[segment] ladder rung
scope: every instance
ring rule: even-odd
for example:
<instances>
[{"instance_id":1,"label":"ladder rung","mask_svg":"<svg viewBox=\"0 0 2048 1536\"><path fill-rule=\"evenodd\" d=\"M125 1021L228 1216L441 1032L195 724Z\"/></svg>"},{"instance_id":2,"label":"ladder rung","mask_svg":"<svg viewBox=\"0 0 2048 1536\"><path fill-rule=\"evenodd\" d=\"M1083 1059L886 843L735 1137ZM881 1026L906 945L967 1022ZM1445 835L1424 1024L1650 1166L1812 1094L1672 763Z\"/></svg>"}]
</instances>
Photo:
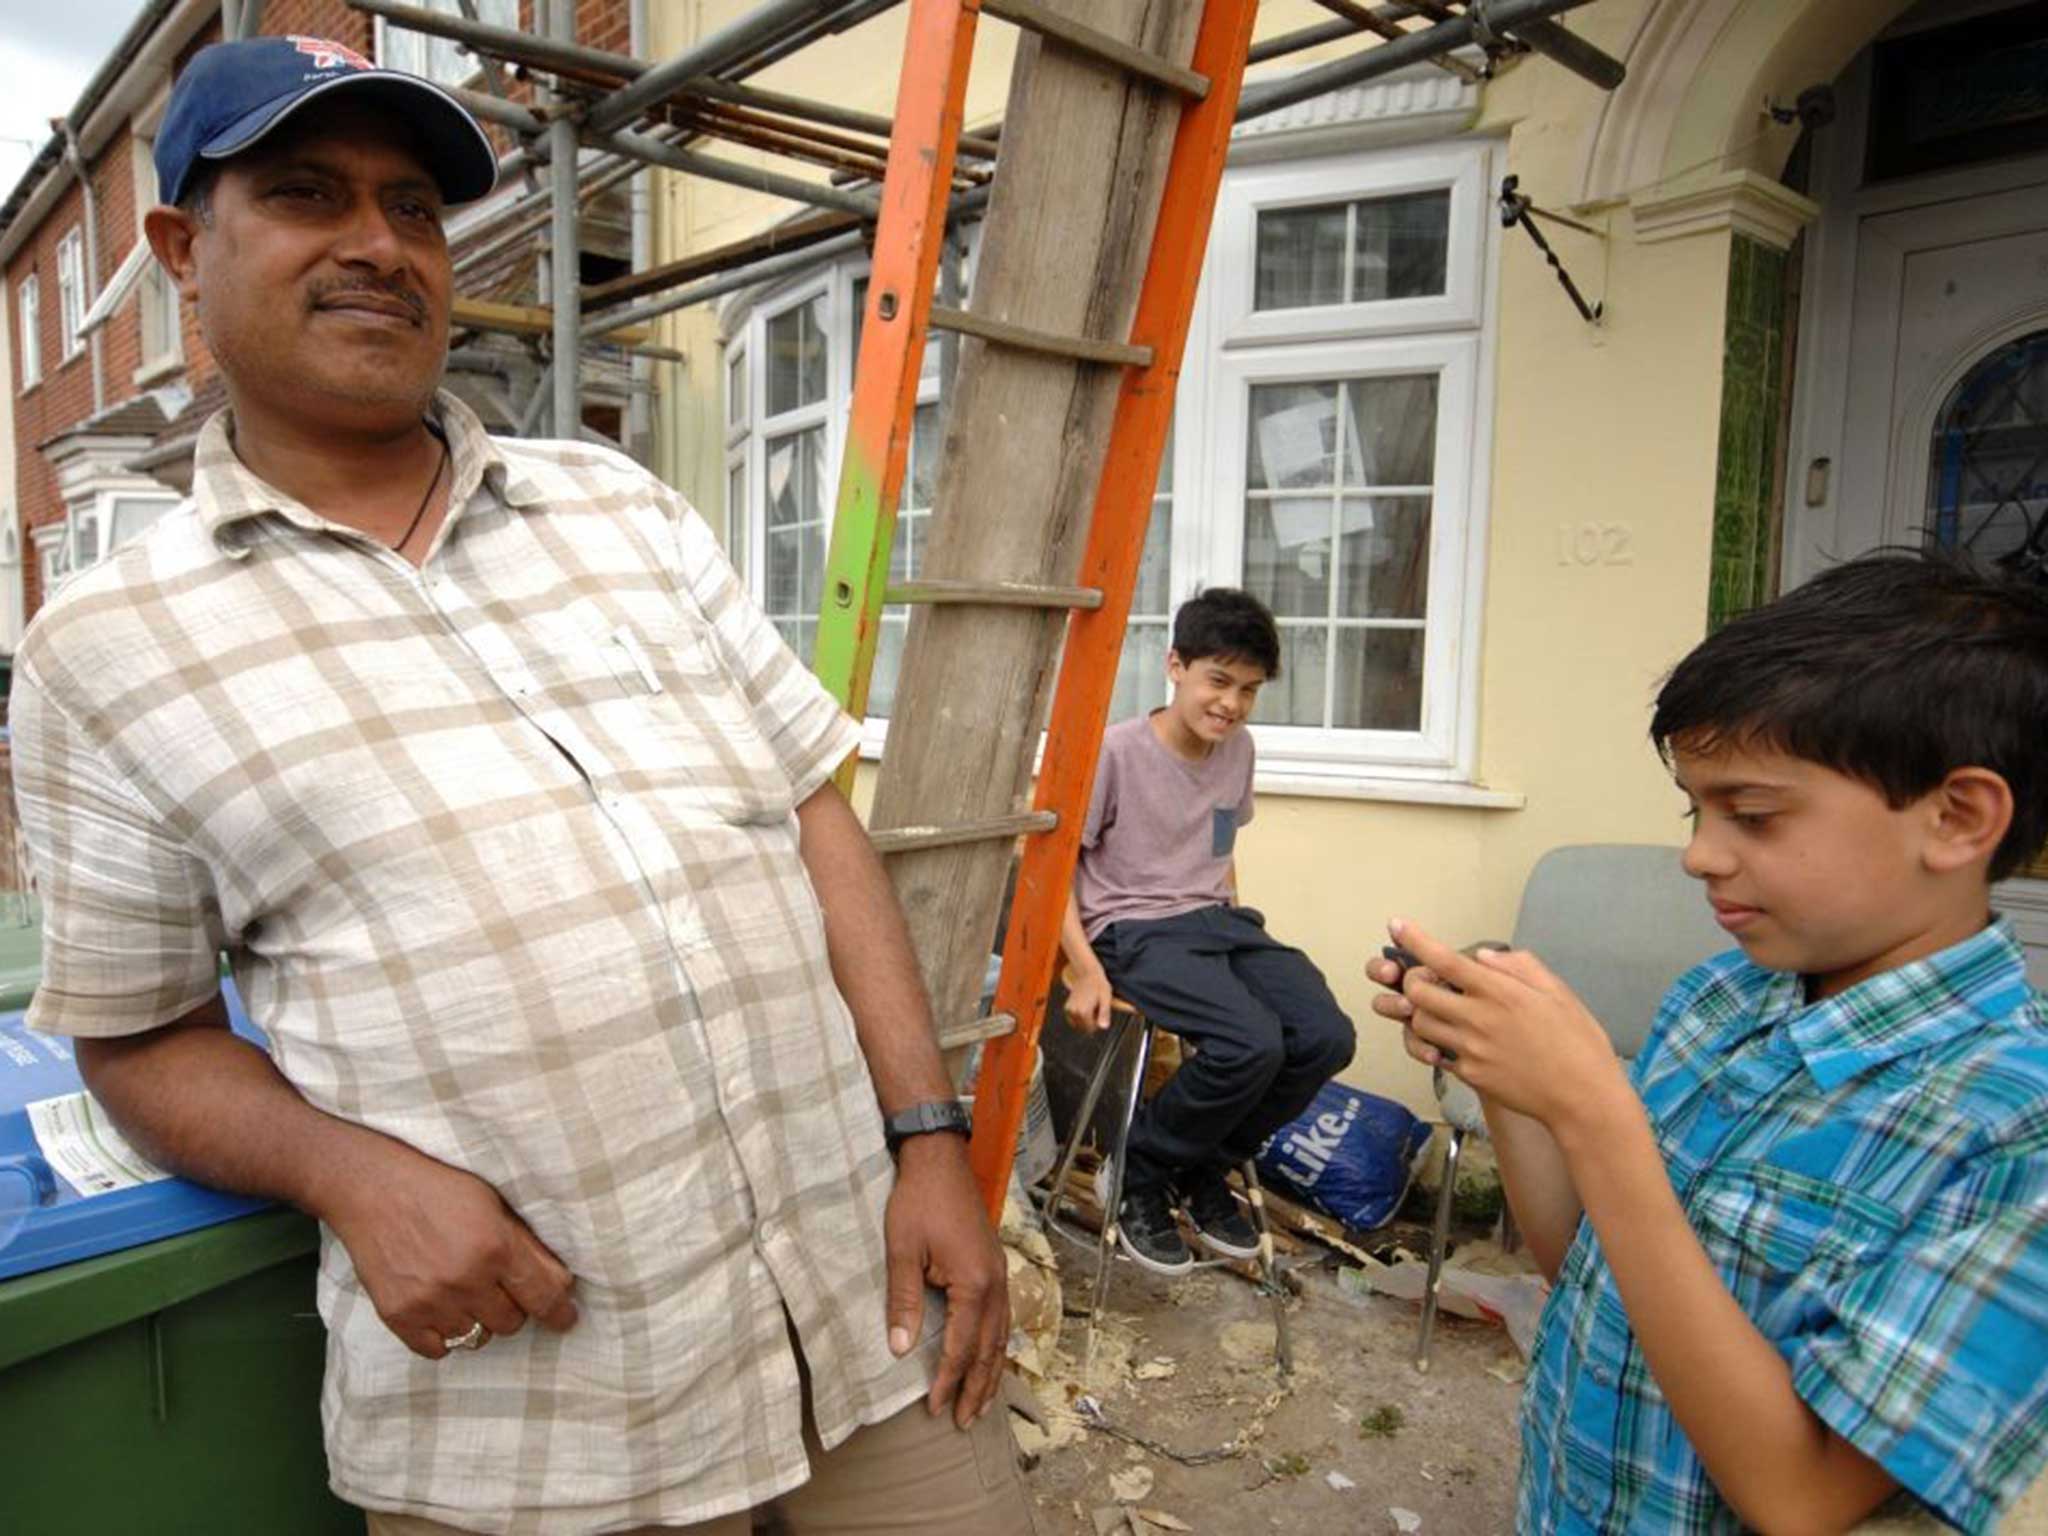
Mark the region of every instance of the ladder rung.
<instances>
[{"instance_id":1,"label":"ladder rung","mask_svg":"<svg viewBox=\"0 0 2048 1536\"><path fill-rule=\"evenodd\" d=\"M1198 101L1206 97L1211 85L1207 77L1175 64L1099 30L1048 9L1036 0L982 0L981 11L1096 57L1112 65L1165 86Z\"/></svg>"},{"instance_id":2,"label":"ladder rung","mask_svg":"<svg viewBox=\"0 0 2048 1536\"><path fill-rule=\"evenodd\" d=\"M877 852L884 855L914 850L921 851L974 842L1005 839L1028 833L1050 831L1058 825L1058 814L1051 811L1034 811L949 826L919 826L870 831L869 838Z\"/></svg>"},{"instance_id":3,"label":"ladder rung","mask_svg":"<svg viewBox=\"0 0 2048 1536\"><path fill-rule=\"evenodd\" d=\"M1001 345L1089 362L1149 368L1153 360L1153 349L1135 344L1066 336L1025 327L960 310L935 305L929 310L928 326L970 335Z\"/></svg>"},{"instance_id":4,"label":"ladder rung","mask_svg":"<svg viewBox=\"0 0 2048 1536\"><path fill-rule=\"evenodd\" d=\"M945 579L924 579L889 586L884 593L885 604L977 604L1093 610L1100 608L1104 597L1099 588L1007 582L985 582Z\"/></svg>"},{"instance_id":5,"label":"ladder rung","mask_svg":"<svg viewBox=\"0 0 2048 1536\"><path fill-rule=\"evenodd\" d=\"M966 1023L946 1027L938 1032L938 1042L941 1048L948 1050L1008 1035L1015 1031L1017 1021L1013 1015L1006 1013L996 1013Z\"/></svg>"}]
</instances>

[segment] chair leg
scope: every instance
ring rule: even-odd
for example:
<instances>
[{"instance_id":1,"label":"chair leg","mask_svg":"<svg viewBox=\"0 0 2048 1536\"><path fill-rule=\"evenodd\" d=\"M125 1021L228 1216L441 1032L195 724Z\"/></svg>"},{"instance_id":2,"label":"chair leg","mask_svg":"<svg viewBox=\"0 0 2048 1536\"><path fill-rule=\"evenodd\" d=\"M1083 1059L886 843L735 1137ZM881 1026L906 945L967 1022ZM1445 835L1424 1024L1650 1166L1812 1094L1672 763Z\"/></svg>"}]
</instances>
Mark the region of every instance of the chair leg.
<instances>
[{"instance_id":1,"label":"chair leg","mask_svg":"<svg viewBox=\"0 0 2048 1536\"><path fill-rule=\"evenodd\" d=\"M1246 1158L1241 1167L1241 1174L1259 1237L1259 1270L1262 1285L1272 1299L1276 1328L1275 1347L1276 1365L1281 1377L1292 1376L1293 1360L1285 1302L1285 1289L1279 1277L1276 1255L1263 1196L1263 1190L1256 1171L1254 1159Z\"/></svg>"},{"instance_id":2,"label":"chair leg","mask_svg":"<svg viewBox=\"0 0 2048 1536\"><path fill-rule=\"evenodd\" d=\"M1099 1320L1106 1298L1118 1237L1118 1217L1126 1172L1127 1150L1131 1124L1140 1102L1151 1051L1151 1030L1139 1016L1131 1015L1128 1020L1137 1037L1130 1084L1123 1115L1110 1159L1097 1267L1087 1322L1084 1368L1091 1363Z\"/></svg>"},{"instance_id":3,"label":"chair leg","mask_svg":"<svg viewBox=\"0 0 2048 1536\"><path fill-rule=\"evenodd\" d=\"M1059 1206L1068 1199L1068 1180L1134 1016L1122 1014L1115 1018L1101 1056L1089 1079L1074 1123L1055 1169L1043 1217L1048 1228L1056 1229Z\"/></svg>"},{"instance_id":4,"label":"chair leg","mask_svg":"<svg viewBox=\"0 0 2048 1536\"><path fill-rule=\"evenodd\" d=\"M1454 1196L1455 1179L1465 1131L1452 1125L1447 1145L1445 1165L1436 1211L1427 1277L1423 1297L1416 1363L1418 1372L1426 1372L1429 1368L1431 1339L1438 1309L1439 1290Z\"/></svg>"}]
</instances>

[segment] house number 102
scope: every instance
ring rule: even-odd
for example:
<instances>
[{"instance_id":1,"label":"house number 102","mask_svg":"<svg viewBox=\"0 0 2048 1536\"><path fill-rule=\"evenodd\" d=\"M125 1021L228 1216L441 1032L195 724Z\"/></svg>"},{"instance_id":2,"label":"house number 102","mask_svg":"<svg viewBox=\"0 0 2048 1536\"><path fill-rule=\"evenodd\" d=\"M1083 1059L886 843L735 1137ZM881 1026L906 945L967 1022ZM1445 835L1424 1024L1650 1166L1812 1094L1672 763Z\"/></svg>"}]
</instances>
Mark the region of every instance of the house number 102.
<instances>
[{"instance_id":1,"label":"house number 102","mask_svg":"<svg viewBox=\"0 0 2048 1536\"><path fill-rule=\"evenodd\" d=\"M1558 524L1556 530L1556 547L1557 563L1562 566L1629 565L1633 563L1632 530L1626 523L1588 522Z\"/></svg>"}]
</instances>

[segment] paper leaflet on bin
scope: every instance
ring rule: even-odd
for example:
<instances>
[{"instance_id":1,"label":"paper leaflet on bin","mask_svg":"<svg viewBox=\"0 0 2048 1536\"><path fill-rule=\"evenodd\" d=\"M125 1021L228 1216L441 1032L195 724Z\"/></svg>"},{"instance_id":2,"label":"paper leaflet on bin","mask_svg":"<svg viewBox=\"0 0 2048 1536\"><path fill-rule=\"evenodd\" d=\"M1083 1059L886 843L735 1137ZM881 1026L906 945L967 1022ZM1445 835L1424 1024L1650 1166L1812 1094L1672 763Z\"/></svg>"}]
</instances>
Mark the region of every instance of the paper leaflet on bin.
<instances>
[{"instance_id":1,"label":"paper leaflet on bin","mask_svg":"<svg viewBox=\"0 0 2048 1536\"><path fill-rule=\"evenodd\" d=\"M272 1202L218 1192L169 1175L131 1147L83 1087L71 1042L28 1031L23 1013L0 1014L0 1281L151 1242L266 1208ZM231 984L225 986L230 1022L238 1035L260 1046L264 1038L247 1017Z\"/></svg>"}]
</instances>

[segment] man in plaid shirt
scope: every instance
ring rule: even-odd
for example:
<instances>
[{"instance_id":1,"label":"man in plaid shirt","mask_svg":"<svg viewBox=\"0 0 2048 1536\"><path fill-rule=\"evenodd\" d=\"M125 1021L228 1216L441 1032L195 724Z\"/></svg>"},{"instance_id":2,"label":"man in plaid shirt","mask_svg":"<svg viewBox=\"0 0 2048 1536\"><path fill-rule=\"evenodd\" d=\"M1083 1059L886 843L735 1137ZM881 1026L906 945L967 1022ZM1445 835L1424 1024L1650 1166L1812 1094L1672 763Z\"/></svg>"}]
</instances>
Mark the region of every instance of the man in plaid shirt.
<instances>
[{"instance_id":1,"label":"man in plaid shirt","mask_svg":"<svg viewBox=\"0 0 2048 1536\"><path fill-rule=\"evenodd\" d=\"M371 1536L578 1536L665 1531L744 1536L758 1513L799 1536L880 1530L1027 1536L1033 1522L996 1400L1009 1324L1002 1259L971 1179L953 1096L899 908L863 830L829 778L859 733L751 601L696 513L623 455L578 442L497 441L440 383L453 286L442 209L486 194L497 170L489 140L453 97L319 39L269 36L206 48L180 73L155 150L163 200L144 220L155 255L196 310L232 403L201 432L190 502L55 593L21 644L12 699L17 795L44 898L44 968L29 1023L76 1039L87 1084L158 1162L196 1179L296 1203L323 1222L318 1300L330 1341L323 1404L332 1487L367 1511ZM270 1055L230 1034L218 993L224 951Z\"/></svg>"},{"instance_id":2,"label":"man in plaid shirt","mask_svg":"<svg viewBox=\"0 0 2048 1536\"><path fill-rule=\"evenodd\" d=\"M1410 1055L1447 1066L1481 1093L1512 1206L1553 1285L1525 1392L1518 1530L1526 1532L1841 1532L1901 1491L1964 1531L1988 1531L2048 1460L2048 1028L2010 925L1990 911L1990 888L2040 851L2048 820L2048 596L1937 555L1882 553L1848 563L1712 635L1674 670L1659 696L1651 734L1689 801L1694 830L1683 861L1740 947L1679 979L1631 1070L1617 1060L1600 1025L1533 954L1462 955L1399 920L1391 930L1422 964L1372 963L1380 1013L1404 1021Z\"/></svg>"}]
</instances>

